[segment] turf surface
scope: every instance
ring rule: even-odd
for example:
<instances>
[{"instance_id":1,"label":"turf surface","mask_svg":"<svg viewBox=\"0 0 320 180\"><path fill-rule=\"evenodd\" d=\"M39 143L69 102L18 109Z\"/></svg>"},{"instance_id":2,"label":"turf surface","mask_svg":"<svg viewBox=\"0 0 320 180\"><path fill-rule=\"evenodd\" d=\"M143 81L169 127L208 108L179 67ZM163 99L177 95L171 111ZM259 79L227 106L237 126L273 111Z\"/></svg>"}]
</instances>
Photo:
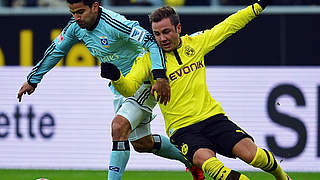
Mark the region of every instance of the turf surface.
<instances>
[{"instance_id":1,"label":"turf surface","mask_svg":"<svg viewBox=\"0 0 320 180\"><path fill-rule=\"evenodd\" d=\"M45 178L51 180L106 180L106 171L81 170L18 170L0 169L0 180L35 180L38 178ZM122 180L172 180L170 179L179 180L192 180L191 174L181 171L126 171L123 176ZM293 180L320 180L320 173L307 173L290 172L288 173ZM242 172L246 175L252 180L273 180L274 178L270 175L266 173L260 172Z\"/></svg>"}]
</instances>

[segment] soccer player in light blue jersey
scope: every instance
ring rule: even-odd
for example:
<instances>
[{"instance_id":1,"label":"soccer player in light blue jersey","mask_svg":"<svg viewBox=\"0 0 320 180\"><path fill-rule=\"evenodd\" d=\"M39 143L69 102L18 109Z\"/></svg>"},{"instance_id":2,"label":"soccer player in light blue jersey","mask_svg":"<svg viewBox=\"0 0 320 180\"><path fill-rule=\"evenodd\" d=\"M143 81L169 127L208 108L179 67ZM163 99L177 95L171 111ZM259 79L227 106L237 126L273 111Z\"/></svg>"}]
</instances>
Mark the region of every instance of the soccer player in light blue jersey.
<instances>
[{"instance_id":1,"label":"soccer player in light blue jersey","mask_svg":"<svg viewBox=\"0 0 320 180\"><path fill-rule=\"evenodd\" d=\"M120 180L124 171L130 155L129 141L131 142L135 150L139 152L151 152L162 157L179 160L189 168L192 166L180 153L176 147L172 145L167 137L151 134L150 125L152 118L152 109L156 103L155 98L147 94L157 92L160 103L166 104L170 99L170 87L167 80L164 58L161 50L150 33L141 27L137 21L133 21L127 20L124 16L106 9L100 6L100 0L67 0L69 5L69 9L73 16L61 33L52 43L46 51L43 57L32 70L27 77L27 82L24 83L18 93L18 98L20 102L23 95L33 93L45 74L53 68L58 63L61 58L65 56L71 47L78 42L83 42L91 54L97 58L102 63L107 62L115 65L122 71L124 75L129 72L137 56L146 50L151 51L152 71L156 84L152 86L145 82L133 97L126 99L115 90L113 86L110 87L114 95L114 107L116 115L112 122L112 134L113 146L109 164L108 180ZM202 179L203 170L195 169L192 173L196 180Z\"/></svg>"}]
</instances>

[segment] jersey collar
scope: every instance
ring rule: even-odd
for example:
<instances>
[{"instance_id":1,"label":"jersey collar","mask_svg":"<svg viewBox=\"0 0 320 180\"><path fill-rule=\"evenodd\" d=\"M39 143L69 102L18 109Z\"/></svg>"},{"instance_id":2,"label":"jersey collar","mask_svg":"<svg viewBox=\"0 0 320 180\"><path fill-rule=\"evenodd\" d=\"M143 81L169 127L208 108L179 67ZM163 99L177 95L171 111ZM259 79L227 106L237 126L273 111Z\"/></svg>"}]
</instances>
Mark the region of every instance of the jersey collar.
<instances>
[{"instance_id":1,"label":"jersey collar","mask_svg":"<svg viewBox=\"0 0 320 180\"><path fill-rule=\"evenodd\" d=\"M178 46L177 48L178 50L181 46L182 48L182 40L183 39L179 38L180 41Z\"/></svg>"},{"instance_id":2,"label":"jersey collar","mask_svg":"<svg viewBox=\"0 0 320 180\"><path fill-rule=\"evenodd\" d=\"M99 22L101 16L102 10L102 9L103 8L99 7L97 18L94 24L89 28L86 30L90 31L94 30L97 26Z\"/></svg>"},{"instance_id":3,"label":"jersey collar","mask_svg":"<svg viewBox=\"0 0 320 180\"><path fill-rule=\"evenodd\" d=\"M177 50L182 47L182 39L180 38L178 39L180 40L179 44L176 49L175 49L171 51Z\"/></svg>"}]
</instances>

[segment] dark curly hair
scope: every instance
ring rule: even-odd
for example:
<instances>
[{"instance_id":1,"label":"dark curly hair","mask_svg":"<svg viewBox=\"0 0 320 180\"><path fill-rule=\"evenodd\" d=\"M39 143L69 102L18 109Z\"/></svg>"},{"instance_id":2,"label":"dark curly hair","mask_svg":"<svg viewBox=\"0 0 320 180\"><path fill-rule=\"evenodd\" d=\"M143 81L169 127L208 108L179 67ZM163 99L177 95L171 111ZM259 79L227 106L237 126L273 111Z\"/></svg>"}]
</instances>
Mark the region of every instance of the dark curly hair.
<instances>
[{"instance_id":1,"label":"dark curly hair","mask_svg":"<svg viewBox=\"0 0 320 180\"><path fill-rule=\"evenodd\" d=\"M101 4L101 0L67 0L68 3L71 4L82 2L86 5L89 5L87 6L92 7L92 4L95 2L99 2L97 3Z\"/></svg>"}]
</instances>

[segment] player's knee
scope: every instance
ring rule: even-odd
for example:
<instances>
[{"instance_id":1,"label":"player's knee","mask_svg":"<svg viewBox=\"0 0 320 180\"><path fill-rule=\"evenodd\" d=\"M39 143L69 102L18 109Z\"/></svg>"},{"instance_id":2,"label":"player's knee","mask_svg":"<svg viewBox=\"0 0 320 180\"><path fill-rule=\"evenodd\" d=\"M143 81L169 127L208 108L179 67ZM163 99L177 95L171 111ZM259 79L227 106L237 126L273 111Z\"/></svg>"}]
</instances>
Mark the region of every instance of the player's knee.
<instances>
[{"instance_id":1,"label":"player's knee","mask_svg":"<svg viewBox=\"0 0 320 180\"><path fill-rule=\"evenodd\" d=\"M198 167L203 167L201 166L205 163L204 162L211 158L216 156L215 152L212 151L212 150L205 148L201 148L199 149L194 153L193 158L193 164L197 166Z\"/></svg>"},{"instance_id":2,"label":"player's knee","mask_svg":"<svg viewBox=\"0 0 320 180\"><path fill-rule=\"evenodd\" d=\"M121 116L117 115L113 120L112 123L111 128L112 126L112 134L113 140L124 140L128 139L131 129L129 121L125 118Z\"/></svg>"},{"instance_id":3,"label":"player's knee","mask_svg":"<svg viewBox=\"0 0 320 180\"><path fill-rule=\"evenodd\" d=\"M245 138L241 140L233 147L233 154L237 157L241 159L247 163L249 163L254 159L257 149L256 145L254 143L251 139L247 138Z\"/></svg>"},{"instance_id":4,"label":"player's knee","mask_svg":"<svg viewBox=\"0 0 320 180\"><path fill-rule=\"evenodd\" d=\"M140 145L137 145L133 146L135 151L141 153L147 153L151 152L152 148L146 147L148 146Z\"/></svg>"},{"instance_id":5,"label":"player's knee","mask_svg":"<svg viewBox=\"0 0 320 180\"><path fill-rule=\"evenodd\" d=\"M136 141L132 141L131 143L133 146L136 152L142 153L144 152L148 152L148 153L152 152L153 147L154 145L152 144L154 144L151 136L147 136L145 137L140 139Z\"/></svg>"}]
</instances>

